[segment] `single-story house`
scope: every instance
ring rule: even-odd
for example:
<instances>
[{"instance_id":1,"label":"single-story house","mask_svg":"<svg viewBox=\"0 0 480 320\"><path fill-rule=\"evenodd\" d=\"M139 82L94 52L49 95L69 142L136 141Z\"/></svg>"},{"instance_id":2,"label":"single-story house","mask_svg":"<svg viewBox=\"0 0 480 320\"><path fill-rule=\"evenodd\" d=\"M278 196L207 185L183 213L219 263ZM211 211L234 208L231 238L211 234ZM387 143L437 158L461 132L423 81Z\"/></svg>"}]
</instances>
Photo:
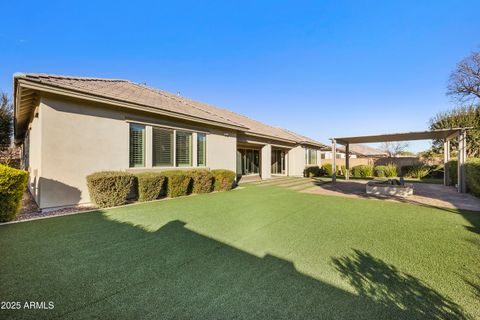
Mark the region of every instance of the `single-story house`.
<instances>
[{"instance_id":1,"label":"single-story house","mask_svg":"<svg viewBox=\"0 0 480 320\"><path fill-rule=\"evenodd\" d=\"M41 209L91 203L86 184L86 176L94 172L108 170L142 171L195 168L226 169L236 171L238 175L256 175L266 180L275 175L301 176L306 165L320 165L320 150L324 145L311 139L284 129L273 127L239 114L177 95L125 80L50 75L44 74L14 74L14 111L15 121L14 136L16 145L22 147L22 166L30 172L29 189Z\"/></svg>"}]
</instances>

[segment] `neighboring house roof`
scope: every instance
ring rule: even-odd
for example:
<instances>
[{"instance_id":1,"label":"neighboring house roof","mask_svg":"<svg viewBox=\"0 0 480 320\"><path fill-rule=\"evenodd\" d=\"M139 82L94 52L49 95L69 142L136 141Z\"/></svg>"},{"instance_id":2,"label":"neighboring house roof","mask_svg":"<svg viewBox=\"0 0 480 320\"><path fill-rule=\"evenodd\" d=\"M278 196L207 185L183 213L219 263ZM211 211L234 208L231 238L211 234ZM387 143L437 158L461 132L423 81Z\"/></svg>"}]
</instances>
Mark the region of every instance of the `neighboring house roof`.
<instances>
[{"instance_id":1,"label":"neighboring house roof","mask_svg":"<svg viewBox=\"0 0 480 320\"><path fill-rule=\"evenodd\" d=\"M30 83L76 92L86 95L100 97L122 102L130 103L168 112L173 114L201 120L207 120L217 125L237 129L249 134L258 135L299 143L312 144L318 146L324 146L321 143L287 130L271 126L231 111L213 106L160 90L125 80L83 77L42 74L19 74L14 78Z\"/></svg>"},{"instance_id":2,"label":"neighboring house roof","mask_svg":"<svg viewBox=\"0 0 480 320\"><path fill-rule=\"evenodd\" d=\"M351 144L350 143L349 148L350 153L362 156L386 156L389 155L385 152L367 145L361 144ZM337 146L337 150L344 153L346 152L345 147L341 146ZM329 151L331 151L331 147L324 147L326 148L322 148L322 150Z\"/></svg>"}]
</instances>

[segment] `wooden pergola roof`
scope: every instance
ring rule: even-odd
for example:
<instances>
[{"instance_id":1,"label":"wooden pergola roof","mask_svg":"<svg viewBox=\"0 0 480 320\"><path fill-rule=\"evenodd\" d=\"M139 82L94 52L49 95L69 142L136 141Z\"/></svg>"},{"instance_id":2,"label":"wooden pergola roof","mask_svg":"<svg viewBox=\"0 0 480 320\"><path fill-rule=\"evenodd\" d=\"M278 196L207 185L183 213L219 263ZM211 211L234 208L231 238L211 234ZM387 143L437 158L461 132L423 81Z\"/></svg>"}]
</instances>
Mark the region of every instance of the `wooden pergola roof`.
<instances>
[{"instance_id":1,"label":"wooden pergola roof","mask_svg":"<svg viewBox=\"0 0 480 320\"><path fill-rule=\"evenodd\" d=\"M450 158L450 140L454 138L458 138L458 164L457 185L458 191L463 193L466 192L465 164L466 158L466 134L468 129L472 127L467 128L455 128L413 132L360 136L331 138L333 155L332 160L332 165L335 169L336 154L337 148L337 143L345 145L346 155L345 161L346 163L345 180L349 180L349 155L350 144L388 142L399 141L422 140L436 139L443 140L444 144L444 164L446 167ZM448 174L449 170L444 170L444 184L447 185L448 180ZM336 179L336 170L333 170L332 175L332 182L335 183Z\"/></svg>"},{"instance_id":2,"label":"wooden pergola roof","mask_svg":"<svg viewBox=\"0 0 480 320\"><path fill-rule=\"evenodd\" d=\"M374 135L360 136L331 138L338 143L344 145L348 144L367 143L389 142L396 141L424 140L435 139L450 139L459 135L460 130L471 129L469 128L453 128L451 129L443 129L427 131L423 131L400 133Z\"/></svg>"}]
</instances>

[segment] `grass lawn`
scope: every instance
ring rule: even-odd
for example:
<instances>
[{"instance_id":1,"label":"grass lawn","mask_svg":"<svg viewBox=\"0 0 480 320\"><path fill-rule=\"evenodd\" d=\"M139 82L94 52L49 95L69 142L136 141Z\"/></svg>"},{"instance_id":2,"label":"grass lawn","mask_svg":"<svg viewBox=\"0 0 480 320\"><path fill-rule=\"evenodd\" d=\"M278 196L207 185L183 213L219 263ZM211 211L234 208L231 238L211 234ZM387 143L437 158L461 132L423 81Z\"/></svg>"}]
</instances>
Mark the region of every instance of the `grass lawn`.
<instances>
[{"instance_id":1,"label":"grass lawn","mask_svg":"<svg viewBox=\"0 0 480 320\"><path fill-rule=\"evenodd\" d=\"M237 318L260 319L417 319L421 318L444 319L480 318L480 213L431 208L409 204L304 194L283 188L248 185L233 191L181 198L95 212L0 226L0 301L53 301L54 310L0 311L0 318L30 319L143 318L160 319L173 318L226 319Z\"/></svg>"}]
</instances>

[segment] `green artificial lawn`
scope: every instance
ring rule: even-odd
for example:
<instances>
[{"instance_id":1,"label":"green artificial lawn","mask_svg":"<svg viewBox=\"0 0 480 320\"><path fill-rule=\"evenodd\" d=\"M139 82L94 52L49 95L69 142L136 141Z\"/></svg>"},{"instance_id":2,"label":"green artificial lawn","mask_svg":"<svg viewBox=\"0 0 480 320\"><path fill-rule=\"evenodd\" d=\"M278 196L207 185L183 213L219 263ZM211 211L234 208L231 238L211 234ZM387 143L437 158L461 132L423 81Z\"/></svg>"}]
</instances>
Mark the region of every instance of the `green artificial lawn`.
<instances>
[{"instance_id":1,"label":"green artificial lawn","mask_svg":"<svg viewBox=\"0 0 480 320\"><path fill-rule=\"evenodd\" d=\"M96 318L199 319L314 319L453 319L480 318L480 213L458 211L383 201L334 197L306 194L274 186L247 185L230 192L193 196L124 207L108 210L0 226L0 301L48 301L55 303L53 310L0 310L0 318L39 318L78 319Z\"/></svg>"}]
</instances>

